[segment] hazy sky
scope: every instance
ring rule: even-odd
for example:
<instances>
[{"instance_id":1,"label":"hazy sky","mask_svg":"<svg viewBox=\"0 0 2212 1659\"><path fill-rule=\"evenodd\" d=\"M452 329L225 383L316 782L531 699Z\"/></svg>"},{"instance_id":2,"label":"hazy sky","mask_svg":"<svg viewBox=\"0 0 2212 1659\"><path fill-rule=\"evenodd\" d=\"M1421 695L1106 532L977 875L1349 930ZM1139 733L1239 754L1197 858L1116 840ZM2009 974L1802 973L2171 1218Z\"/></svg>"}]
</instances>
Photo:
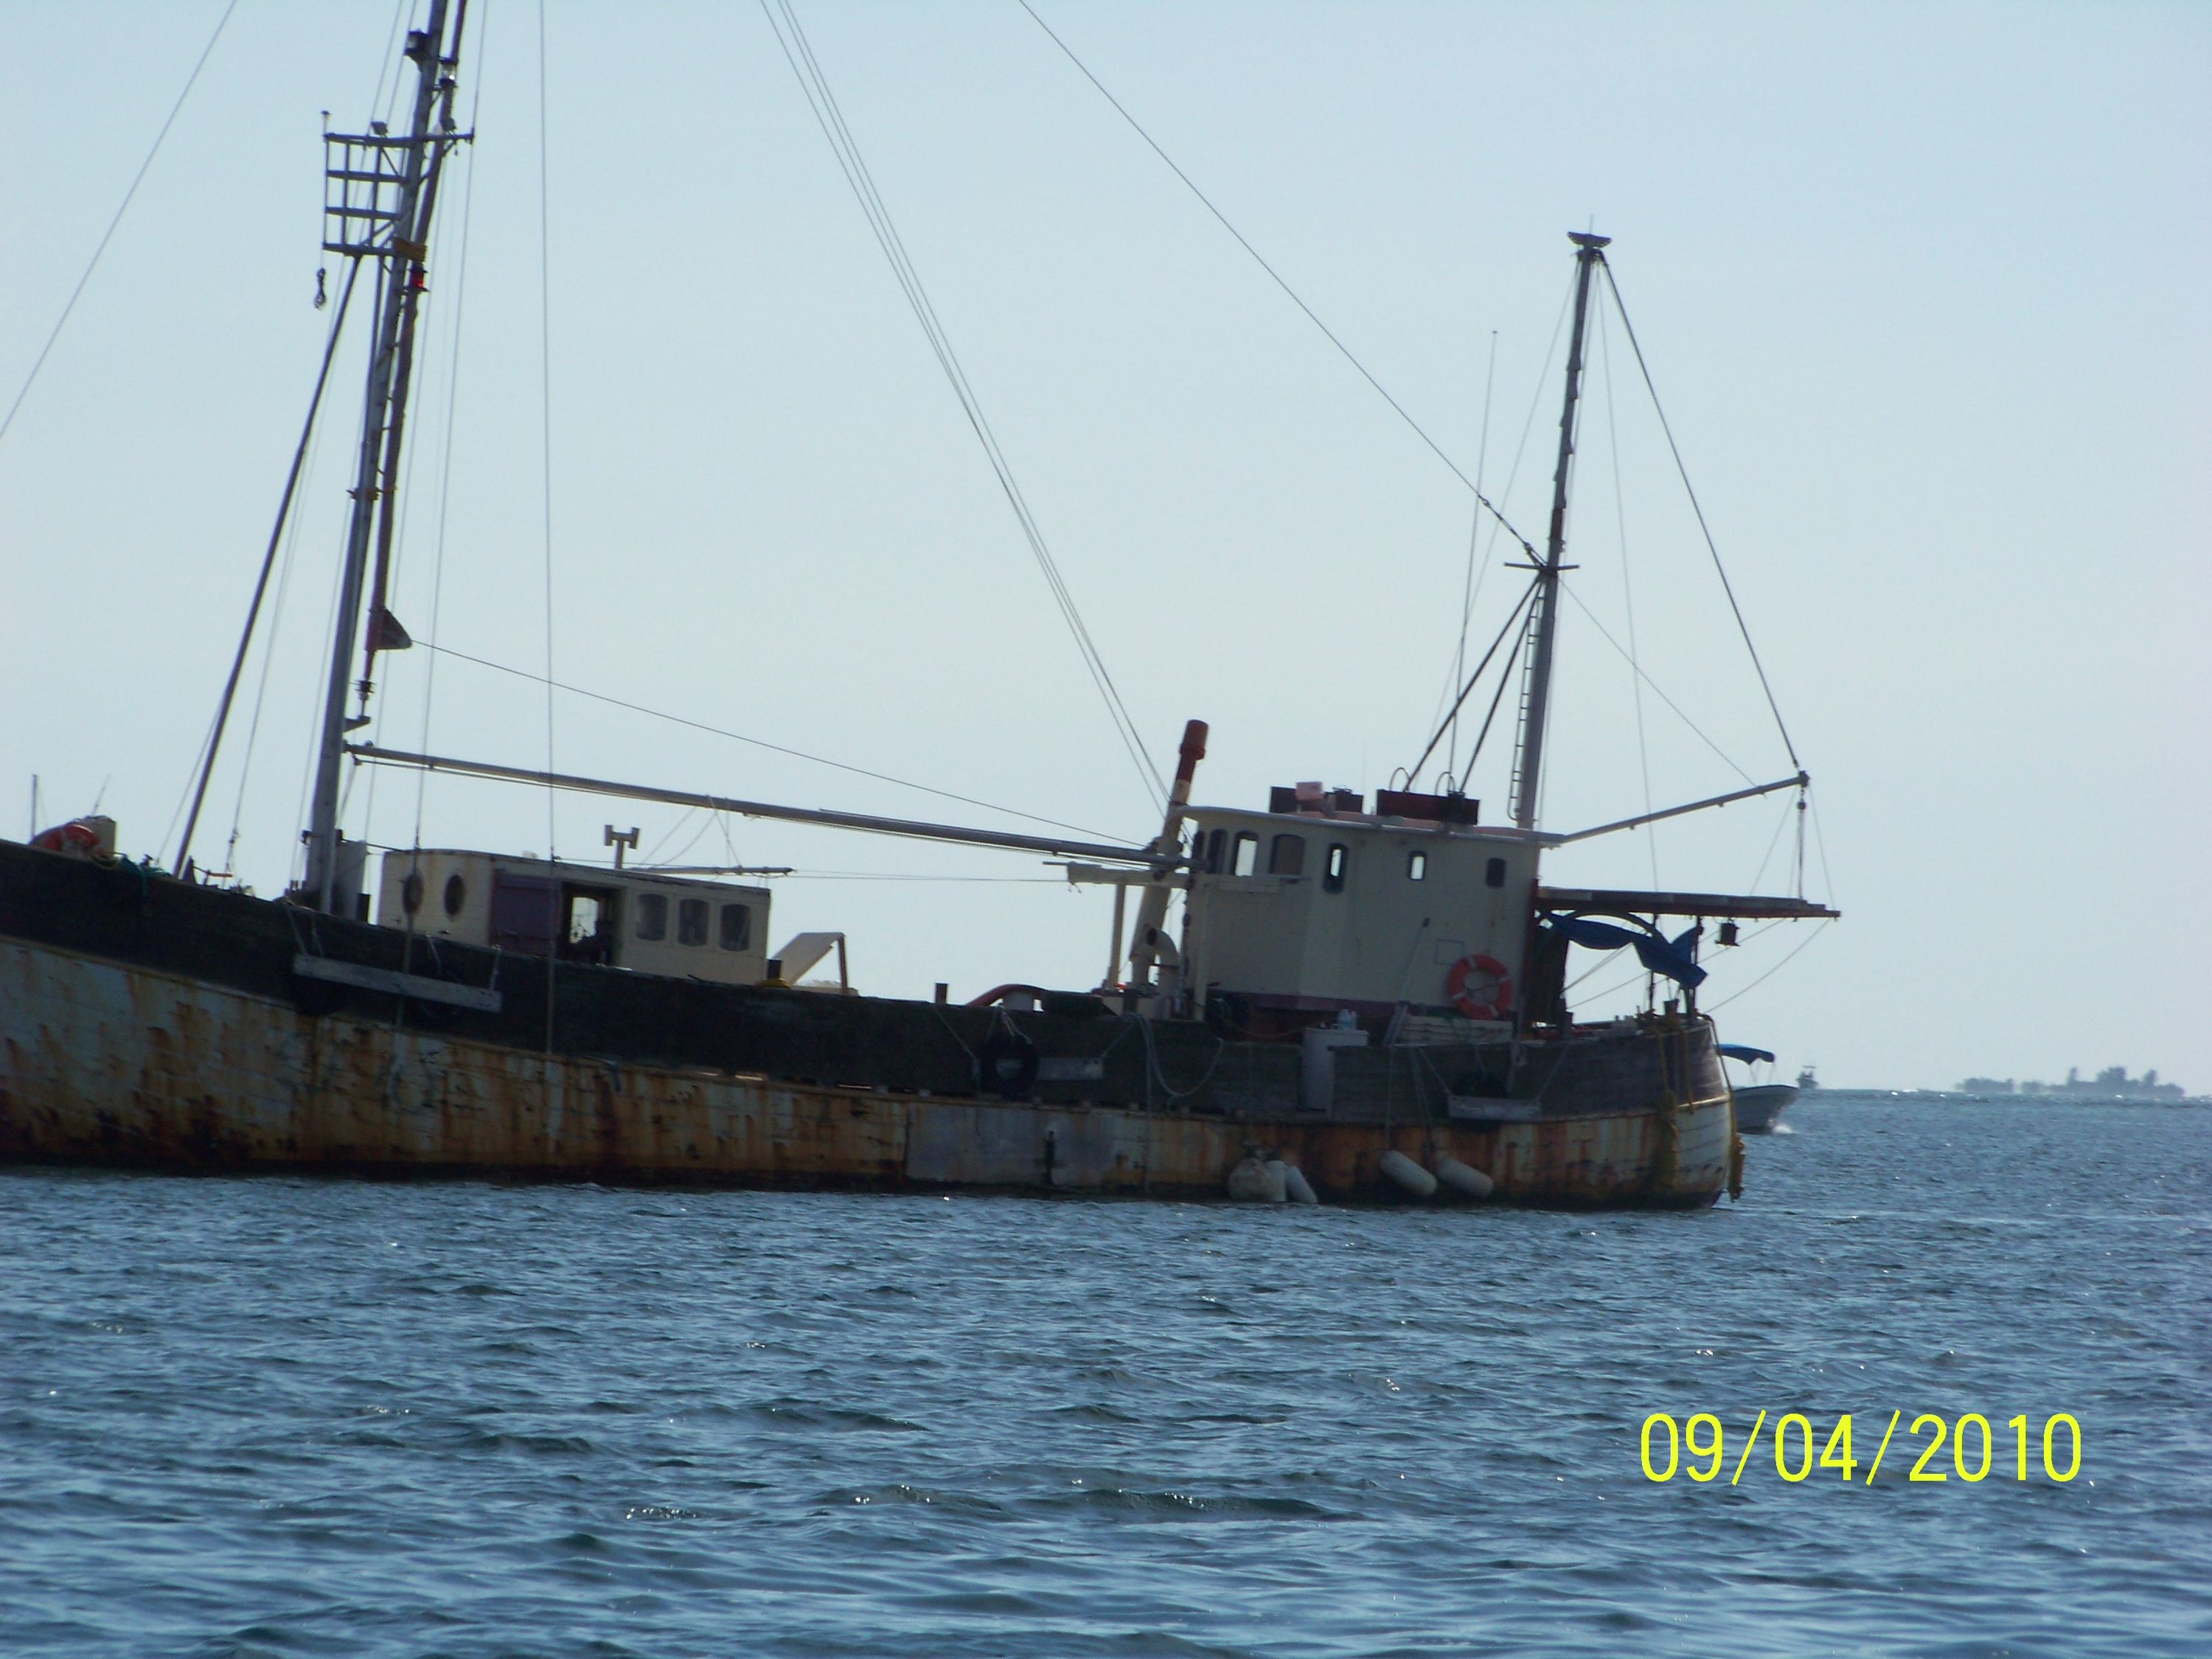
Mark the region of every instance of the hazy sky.
<instances>
[{"instance_id":1,"label":"hazy sky","mask_svg":"<svg viewBox=\"0 0 2212 1659\"><path fill-rule=\"evenodd\" d=\"M1540 541L1573 228L1598 228L1818 803L1809 890L1846 913L1768 979L1812 930L1784 927L1710 963L1723 1030L1843 1083L1905 1087L2129 1064L2212 1091L2208 731L2212 12L2201 6L1091 5L1037 0L1037 9L1440 444ZM462 85L480 137L441 210L395 610L419 639L528 671L559 679L774 743L1135 840L1158 823L985 462L757 8L549 5L532 5L474 0ZM1163 770L1188 716L1213 724L1198 797L1241 805L1304 777L1373 791L1420 750L1452 665L1472 522L1469 495L1011 0L955 7L799 5L817 55L1091 631ZM161 850L234 645L319 352L320 111L356 127L389 76L392 7L241 1L0 449L0 832L22 832L37 773L49 822L102 801L131 852ZM1544 823L1570 830L1790 770L1614 319L1593 342ZM773 933L843 927L864 989L1096 981L1109 901L1029 859L564 799L551 830L561 852L597 858L611 817L669 858L784 863ZM222 11L222 6L0 7L12 47L0 65L0 409L13 400ZM197 850L218 861L236 815L239 873L273 893L293 855L359 403L356 325L302 496L264 701L257 653ZM754 797L1013 827L1019 822L563 695L552 738L562 769ZM1778 891L1795 880L1781 797L1557 854L1551 880ZM380 739L530 766L548 752L543 688L422 649L387 661ZM542 793L386 773L356 784L348 825L383 842L545 849ZM1486 535L1471 648L1486 644L1523 580ZM1473 774L1486 819L1504 816L1506 732ZM1636 684L1601 623L1697 728Z\"/></svg>"}]
</instances>

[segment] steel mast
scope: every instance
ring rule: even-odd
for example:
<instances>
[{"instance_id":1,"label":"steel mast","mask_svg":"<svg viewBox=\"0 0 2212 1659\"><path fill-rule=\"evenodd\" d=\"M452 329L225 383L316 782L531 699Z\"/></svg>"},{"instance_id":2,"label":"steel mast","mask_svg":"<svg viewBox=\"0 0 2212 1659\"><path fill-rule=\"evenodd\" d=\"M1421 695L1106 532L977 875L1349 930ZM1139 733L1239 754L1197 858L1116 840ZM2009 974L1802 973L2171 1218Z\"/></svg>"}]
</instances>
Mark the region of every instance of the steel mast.
<instances>
[{"instance_id":1,"label":"steel mast","mask_svg":"<svg viewBox=\"0 0 2212 1659\"><path fill-rule=\"evenodd\" d=\"M1528 652L1510 798L1510 814L1516 827L1532 830L1535 825L1556 628L1558 589L1565 542L1565 524L1582 374L1588 303L1594 270L1611 239L1589 234L1569 233L1578 251L1577 287L1547 552L1537 569L1537 587L1526 626L1525 647Z\"/></svg>"},{"instance_id":2,"label":"steel mast","mask_svg":"<svg viewBox=\"0 0 2212 1659\"><path fill-rule=\"evenodd\" d=\"M347 733L368 720L346 716L349 669L359 635L371 542L378 543L377 589L360 690L364 709L371 686L365 666L378 650L404 647L407 636L382 607L416 314L426 281L427 245L440 166L449 149L465 137L454 131L453 94L467 0L431 0L424 28L409 32L404 54L416 67L417 81L407 137L396 139L380 121L363 135L326 134L325 251L380 260L378 327L370 354L365 406L311 805L306 878L295 896L321 910L351 915L361 891L359 861L342 857L339 803Z\"/></svg>"}]
</instances>

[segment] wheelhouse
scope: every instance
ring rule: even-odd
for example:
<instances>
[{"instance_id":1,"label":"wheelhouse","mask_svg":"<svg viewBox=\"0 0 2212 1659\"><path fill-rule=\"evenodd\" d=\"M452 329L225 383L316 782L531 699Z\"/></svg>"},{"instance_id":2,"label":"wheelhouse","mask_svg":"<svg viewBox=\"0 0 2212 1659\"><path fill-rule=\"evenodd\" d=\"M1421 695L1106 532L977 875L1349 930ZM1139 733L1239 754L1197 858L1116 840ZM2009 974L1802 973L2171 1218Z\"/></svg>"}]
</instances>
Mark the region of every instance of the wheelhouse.
<instances>
[{"instance_id":1,"label":"wheelhouse","mask_svg":"<svg viewBox=\"0 0 2212 1659\"><path fill-rule=\"evenodd\" d=\"M389 852L383 856L376 921L383 926L521 954L631 969L641 972L743 984L757 984L770 977L768 939L771 895L765 888L459 849Z\"/></svg>"},{"instance_id":2,"label":"wheelhouse","mask_svg":"<svg viewBox=\"0 0 2212 1659\"><path fill-rule=\"evenodd\" d=\"M1516 980L1528 947L1540 836L1516 829L1477 827L1478 804L1464 797L1383 791L1369 812L1360 794L1307 784L1274 790L1268 811L1194 806L1182 980L1195 1009L1245 1016L1240 1024L1310 1025L1316 1014L1370 1024L1405 1012L1492 1024L1510 1023L1516 1007Z\"/></svg>"}]
</instances>

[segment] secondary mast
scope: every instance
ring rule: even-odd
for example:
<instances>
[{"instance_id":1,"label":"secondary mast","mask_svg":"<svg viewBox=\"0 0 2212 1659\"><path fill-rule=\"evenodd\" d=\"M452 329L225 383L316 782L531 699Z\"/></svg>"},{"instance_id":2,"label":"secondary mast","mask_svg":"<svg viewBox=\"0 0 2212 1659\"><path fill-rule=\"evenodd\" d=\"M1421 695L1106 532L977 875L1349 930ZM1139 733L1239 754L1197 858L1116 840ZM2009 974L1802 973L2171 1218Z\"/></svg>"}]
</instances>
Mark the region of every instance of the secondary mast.
<instances>
[{"instance_id":1,"label":"secondary mast","mask_svg":"<svg viewBox=\"0 0 2212 1659\"><path fill-rule=\"evenodd\" d=\"M402 648L410 641L384 605L417 308L427 283L428 240L441 161L464 137L453 128L455 76L467 0L431 0L425 27L409 32L404 55L416 65L417 82L407 137L393 138L379 121L364 135L326 134L326 251L380 261L378 325L369 359L366 402L311 805L306 878L296 896L322 910L351 915L361 892L362 863L342 856L339 805L347 734L366 722L369 665L379 650ZM377 547L375 580L360 691L363 712L349 719L346 713L349 669L358 641L372 541Z\"/></svg>"},{"instance_id":2,"label":"secondary mast","mask_svg":"<svg viewBox=\"0 0 2212 1659\"><path fill-rule=\"evenodd\" d=\"M1569 233L1577 247L1577 276L1547 552L1537 571L1537 587L1526 626L1528 654L1510 805L1513 823L1524 830L1535 828L1556 629L1558 587L1565 543L1565 523L1582 374L1587 312L1593 273L1611 239L1589 234Z\"/></svg>"}]
</instances>

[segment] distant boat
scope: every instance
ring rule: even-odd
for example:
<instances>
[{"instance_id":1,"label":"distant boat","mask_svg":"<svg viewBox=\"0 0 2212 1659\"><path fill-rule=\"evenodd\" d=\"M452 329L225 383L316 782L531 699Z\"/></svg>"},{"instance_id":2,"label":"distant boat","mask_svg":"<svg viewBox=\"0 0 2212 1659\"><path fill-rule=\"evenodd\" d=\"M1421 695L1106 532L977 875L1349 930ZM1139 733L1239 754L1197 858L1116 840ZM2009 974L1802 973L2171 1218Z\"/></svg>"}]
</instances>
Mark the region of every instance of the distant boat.
<instances>
[{"instance_id":1,"label":"distant boat","mask_svg":"<svg viewBox=\"0 0 2212 1659\"><path fill-rule=\"evenodd\" d=\"M1736 1130L1740 1133L1771 1133L1784 1109L1792 1103L1806 1088L1817 1086L1810 1066L1801 1071L1797 1085L1765 1083L1737 1087L1731 1084ZM1717 1046L1721 1055L1751 1067L1772 1065L1776 1058L1771 1052L1739 1044L1725 1043Z\"/></svg>"}]
</instances>

